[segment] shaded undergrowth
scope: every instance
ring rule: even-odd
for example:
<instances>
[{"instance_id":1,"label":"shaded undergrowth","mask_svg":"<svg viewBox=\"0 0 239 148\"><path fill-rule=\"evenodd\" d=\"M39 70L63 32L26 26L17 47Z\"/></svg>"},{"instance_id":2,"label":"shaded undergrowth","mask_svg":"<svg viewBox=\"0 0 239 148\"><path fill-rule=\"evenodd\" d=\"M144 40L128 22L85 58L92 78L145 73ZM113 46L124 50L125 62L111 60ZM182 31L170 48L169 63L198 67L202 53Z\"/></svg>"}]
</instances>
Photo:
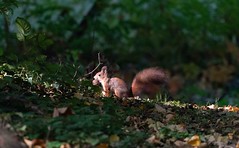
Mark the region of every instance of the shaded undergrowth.
<instances>
[{"instance_id":1,"label":"shaded undergrowth","mask_svg":"<svg viewBox=\"0 0 239 148\"><path fill-rule=\"evenodd\" d=\"M227 107L221 108L217 106L200 106L172 101L152 100L128 98L124 99L108 98L102 98L93 86L87 80L83 80L77 83L55 82L49 85L43 82L33 82L23 76L19 75L18 71L4 68L1 73L0 98L0 118L4 126L14 130L18 135L24 139L32 140L41 139L50 147L58 147L65 143L69 144L73 147L81 146L98 147L135 147L136 145L140 147L171 146L221 146L236 146L238 140L239 124L237 107Z\"/></svg>"}]
</instances>

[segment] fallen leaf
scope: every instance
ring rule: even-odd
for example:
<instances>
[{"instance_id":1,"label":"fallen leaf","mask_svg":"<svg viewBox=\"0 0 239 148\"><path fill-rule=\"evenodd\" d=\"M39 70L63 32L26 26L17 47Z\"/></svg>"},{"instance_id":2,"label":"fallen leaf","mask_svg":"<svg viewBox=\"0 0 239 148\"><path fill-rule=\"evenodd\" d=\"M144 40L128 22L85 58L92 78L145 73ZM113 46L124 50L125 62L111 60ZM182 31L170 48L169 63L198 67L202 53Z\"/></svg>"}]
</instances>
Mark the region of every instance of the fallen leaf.
<instances>
[{"instance_id":1,"label":"fallen leaf","mask_svg":"<svg viewBox=\"0 0 239 148\"><path fill-rule=\"evenodd\" d=\"M46 141L42 139L34 139L32 140L24 139L24 141L29 148L46 148Z\"/></svg>"},{"instance_id":2,"label":"fallen leaf","mask_svg":"<svg viewBox=\"0 0 239 148\"><path fill-rule=\"evenodd\" d=\"M206 107L210 108L208 109L215 109L217 107L213 104Z\"/></svg>"},{"instance_id":3,"label":"fallen leaf","mask_svg":"<svg viewBox=\"0 0 239 148\"><path fill-rule=\"evenodd\" d=\"M84 104L88 106L92 105L91 104L90 102L85 101Z\"/></svg>"},{"instance_id":4,"label":"fallen leaf","mask_svg":"<svg viewBox=\"0 0 239 148\"><path fill-rule=\"evenodd\" d=\"M216 139L216 141L217 145L222 146L222 147L228 144L229 138L227 136L223 136L219 135Z\"/></svg>"},{"instance_id":5,"label":"fallen leaf","mask_svg":"<svg viewBox=\"0 0 239 148\"><path fill-rule=\"evenodd\" d=\"M80 99L83 97L82 93L78 92L77 91L74 95L75 98Z\"/></svg>"},{"instance_id":6,"label":"fallen leaf","mask_svg":"<svg viewBox=\"0 0 239 148\"><path fill-rule=\"evenodd\" d=\"M100 106L103 106L105 104L103 102L99 101L93 101L92 104Z\"/></svg>"},{"instance_id":7,"label":"fallen leaf","mask_svg":"<svg viewBox=\"0 0 239 148\"><path fill-rule=\"evenodd\" d=\"M233 123L234 126L239 125L239 120L234 120Z\"/></svg>"},{"instance_id":8,"label":"fallen leaf","mask_svg":"<svg viewBox=\"0 0 239 148\"><path fill-rule=\"evenodd\" d=\"M54 108L53 115L53 117L64 116L66 116L74 114L73 110L71 108L67 107L62 107L64 108Z\"/></svg>"},{"instance_id":9,"label":"fallen leaf","mask_svg":"<svg viewBox=\"0 0 239 148\"><path fill-rule=\"evenodd\" d=\"M179 124L175 126L177 127L176 128L178 132L186 132L187 130L185 124Z\"/></svg>"},{"instance_id":10,"label":"fallen leaf","mask_svg":"<svg viewBox=\"0 0 239 148\"><path fill-rule=\"evenodd\" d=\"M236 148L239 148L239 140L236 145Z\"/></svg>"},{"instance_id":11,"label":"fallen leaf","mask_svg":"<svg viewBox=\"0 0 239 148\"><path fill-rule=\"evenodd\" d=\"M168 125L167 127L172 131L185 132L186 132L186 128L184 124L180 124L176 125L172 124L174 125Z\"/></svg>"},{"instance_id":12,"label":"fallen leaf","mask_svg":"<svg viewBox=\"0 0 239 148\"><path fill-rule=\"evenodd\" d=\"M26 145L30 148L32 147L32 141L28 139L24 139L26 138L23 139Z\"/></svg>"},{"instance_id":13,"label":"fallen leaf","mask_svg":"<svg viewBox=\"0 0 239 148\"><path fill-rule=\"evenodd\" d=\"M198 135L195 135L193 136L186 142L190 145L196 147L200 145L201 143L201 141Z\"/></svg>"},{"instance_id":14,"label":"fallen leaf","mask_svg":"<svg viewBox=\"0 0 239 148\"><path fill-rule=\"evenodd\" d=\"M167 123L173 119L174 117L174 115L172 114L167 114L166 117L165 122L166 120L166 124Z\"/></svg>"},{"instance_id":15,"label":"fallen leaf","mask_svg":"<svg viewBox=\"0 0 239 148\"><path fill-rule=\"evenodd\" d=\"M182 147L180 148L186 147L187 143L183 141L177 140L174 142L174 145L177 147Z\"/></svg>"},{"instance_id":16,"label":"fallen leaf","mask_svg":"<svg viewBox=\"0 0 239 148\"><path fill-rule=\"evenodd\" d=\"M228 137L231 141L233 138L234 133L228 133Z\"/></svg>"},{"instance_id":17,"label":"fallen leaf","mask_svg":"<svg viewBox=\"0 0 239 148\"><path fill-rule=\"evenodd\" d=\"M138 107L142 110L146 109L145 108L145 105L143 104L142 104Z\"/></svg>"},{"instance_id":18,"label":"fallen leaf","mask_svg":"<svg viewBox=\"0 0 239 148\"><path fill-rule=\"evenodd\" d=\"M66 143L65 143L61 145L60 148L71 148L70 144Z\"/></svg>"},{"instance_id":19,"label":"fallen leaf","mask_svg":"<svg viewBox=\"0 0 239 148\"><path fill-rule=\"evenodd\" d=\"M110 143L114 143L119 141L120 139L120 137L119 136L114 134L115 135L111 135L109 138Z\"/></svg>"},{"instance_id":20,"label":"fallen leaf","mask_svg":"<svg viewBox=\"0 0 239 148\"><path fill-rule=\"evenodd\" d=\"M207 148L208 146L208 144L206 143L201 143L199 147L200 148Z\"/></svg>"},{"instance_id":21,"label":"fallen leaf","mask_svg":"<svg viewBox=\"0 0 239 148\"><path fill-rule=\"evenodd\" d=\"M230 106L229 111L234 112L238 112L239 110L239 108L234 106L235 107L231 107Z\"/></svg>"},{"instance_id":22,"label":"fallen leaf","mask_svg":"<svg viewBox=\"0 0 239 148\"><path fill-rule=\"evenodd\" d=\"M156 135L151 135L146 141L149 143L153 144L160 143L160 139L155 136Z\"/></svg>"},{"instance_id":23,"label":"fallen leaf","mask_svg":"<svg viewBox=\"0 0 239 148\"><path fill-rule=\"evenodd\" d=\"M147 124L152 125L150 124L155 124L155 121L151 118L147 118L149 119L146 119Z\"/></svg>"},{"instance_id":24,"label":"fallen leaf","mask_svg":"<svg viewBox=\"0 0 239 148\"><path fill-rule=\"evenodd\" d=\"M108 148L110 146L106 143L100 143L100 144L95 147L97 148Z\"/></svg>"},{"instance_id":25,"label":"fallen leaf","mask_svg":"<svg viewBox=\"0 0 239 148\"><path fill-rule=\"evenodd\" d=\"M215 138L213 135L209 135L205 137L207 138L209 144L215 142L216 139Z\"/></svg>"},{"instance_id":26,"label":"fallen leaf","mask_svg":"<svg viewBox=\"0 0 239 148\"><path fill-rule=\"evenodd\" d=\"M155 109L160 113L166 113L166 109L161 106L157 104L155 104Z\"/></svg>"}]
</instances>

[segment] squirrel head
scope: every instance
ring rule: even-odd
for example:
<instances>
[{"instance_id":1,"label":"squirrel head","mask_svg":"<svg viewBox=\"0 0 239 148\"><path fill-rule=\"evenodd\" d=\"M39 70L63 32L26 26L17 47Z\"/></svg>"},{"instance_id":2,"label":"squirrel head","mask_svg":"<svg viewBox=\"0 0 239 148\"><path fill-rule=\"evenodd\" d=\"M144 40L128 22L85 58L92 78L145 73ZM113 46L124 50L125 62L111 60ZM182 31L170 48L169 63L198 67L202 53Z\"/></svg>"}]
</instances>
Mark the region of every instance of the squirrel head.
<instances>
[{"instance_id":1,"label":"squirrel head","mask_svg":"<svg viewBox=\"0 0 239 148\"><path fill-rule=\"evenodd\" d=\"M98 84L103 83L107 81L108 77L107 66L103 66L100 72L96 73L94 77L94 80L92 81L93 85L100 85Z\"/></svg>"}]
</instances>

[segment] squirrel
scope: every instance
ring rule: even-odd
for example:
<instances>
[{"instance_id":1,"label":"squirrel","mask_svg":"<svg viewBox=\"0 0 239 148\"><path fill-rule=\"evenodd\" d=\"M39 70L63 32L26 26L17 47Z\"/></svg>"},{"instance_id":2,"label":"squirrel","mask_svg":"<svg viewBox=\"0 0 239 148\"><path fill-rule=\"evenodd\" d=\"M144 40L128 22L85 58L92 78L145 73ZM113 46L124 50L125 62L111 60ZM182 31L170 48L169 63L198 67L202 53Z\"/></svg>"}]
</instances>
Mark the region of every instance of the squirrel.
<instances>
[{"instance_id":1,"label":"squirrel","mask_svg":"<svg viewBox=\"0 0 239 148\"><path fill-rule=\"evenodd\" d=\"M116 97L120 98L129 97L143 97L148 96L146 97L153 98L168 82L168 77L165 71L157 67L146 68L138 73L136 75L134 78L130 89L128 89L127 85L124 80L120 79L121 78L114 77L110 78L108 75L107 66L103 66L100 72L96 73L92 82L93 85L97 85L101 84L103 88L102 94L106 97L110 97L111 93L113 93Z\"/></svg>"}]
</instances>

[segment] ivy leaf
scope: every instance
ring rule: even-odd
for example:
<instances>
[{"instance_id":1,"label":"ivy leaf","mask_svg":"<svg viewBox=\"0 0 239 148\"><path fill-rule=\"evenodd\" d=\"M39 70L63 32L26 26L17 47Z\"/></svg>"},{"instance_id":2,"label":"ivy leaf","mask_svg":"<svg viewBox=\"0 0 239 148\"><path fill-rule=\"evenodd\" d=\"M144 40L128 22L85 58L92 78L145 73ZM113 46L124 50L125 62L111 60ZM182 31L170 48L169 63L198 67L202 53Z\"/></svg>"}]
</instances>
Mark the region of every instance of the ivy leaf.
<instances>
[{"instance_id":1,"label":"ivy leaf","mask_svg":"<svg viewBox=\"0 0 239 148\"><path fill-rule=\"evenodd\" d=\"M23 18L17 17L16 21L17 31L18 29L17 36L18 40L23 41L24 41L26 36L30 35L31 30L31 26L28 21Z\"/></svg>"},{"instance_id":2,"label":"ivy leaf","mask_svg":"<svg viewBox=\"0 0 239 148\"><path fill-rule=\"evenodd\" d=\"M23 34L19 33L16 34L18 40L21 41L25 41L25 36Z\"/></svg>"}]
</instances>

